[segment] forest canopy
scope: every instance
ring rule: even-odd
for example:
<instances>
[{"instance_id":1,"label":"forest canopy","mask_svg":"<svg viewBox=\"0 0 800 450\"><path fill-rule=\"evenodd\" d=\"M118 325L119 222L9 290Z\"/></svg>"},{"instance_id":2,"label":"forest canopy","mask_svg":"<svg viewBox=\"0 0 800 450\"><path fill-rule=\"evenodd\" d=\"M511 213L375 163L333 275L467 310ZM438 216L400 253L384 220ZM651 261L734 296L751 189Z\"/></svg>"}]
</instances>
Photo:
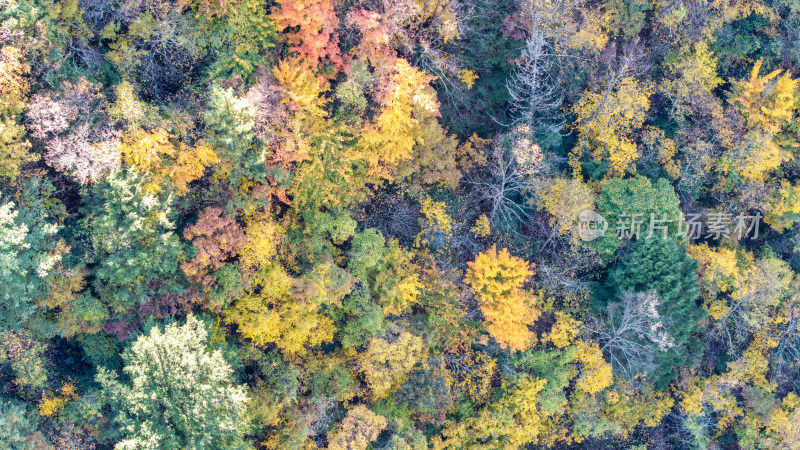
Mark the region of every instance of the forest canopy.
<instances>
[{"instance_id":1,"label":"forest canopy","mask_svg":"<svg viewBox=\"0 0 800 450\"><path fill-rule=\"evenodd\" d=\"M372 449L695 448L800 449L800 1L777 0L0 0L0 449Z\"/></svg>"}]
</instances>

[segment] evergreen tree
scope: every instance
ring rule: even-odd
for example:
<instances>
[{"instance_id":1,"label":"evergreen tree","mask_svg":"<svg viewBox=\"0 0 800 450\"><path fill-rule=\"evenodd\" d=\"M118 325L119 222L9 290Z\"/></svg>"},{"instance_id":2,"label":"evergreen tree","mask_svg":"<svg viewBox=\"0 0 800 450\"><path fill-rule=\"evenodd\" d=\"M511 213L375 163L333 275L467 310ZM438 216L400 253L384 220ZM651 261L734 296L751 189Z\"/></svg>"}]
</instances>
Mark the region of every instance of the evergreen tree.
<instances>
[{"instance_id":1,"label":"evergreen tree","mask_svg":"<svg viewBox=\"0 0 800 450\"><path fill-rule=\"evenodd\" d=\"M249 448L243 441L247 423L244 419L247 397L244 386L235 385L232 380L233 369L223 357L221 350L208 351L208 334L205 324L190 314L183 325L169 324L162 330L154 327L148 335L141 335L123 355L125 382L115 373L99 367L97 378L115 413L115 420L125 438L114 447L118 449L218 449Z\"/></svg>"}]
</instances>

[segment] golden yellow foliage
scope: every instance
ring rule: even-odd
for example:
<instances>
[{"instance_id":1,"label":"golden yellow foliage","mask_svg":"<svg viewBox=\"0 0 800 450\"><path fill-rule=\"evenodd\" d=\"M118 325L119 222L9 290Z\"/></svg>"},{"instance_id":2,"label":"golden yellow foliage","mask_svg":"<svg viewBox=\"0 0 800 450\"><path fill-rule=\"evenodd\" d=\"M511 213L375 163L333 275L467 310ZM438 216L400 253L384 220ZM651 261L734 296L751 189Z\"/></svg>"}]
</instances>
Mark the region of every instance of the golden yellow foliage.
<instances>
[{"instance_id":1,"label":"golden yellow foliage","mask_svg":"<svg viewBox=\"0 0 800 450\"><path fill-rule=\"evenodd\" d=\"M283 97L282 102L287 104L295 112L305 118L323 118L327 116L327 112L323 109L326 103L326 99L322 94L328 90L327 83L323 83L303 61L297 58L281 60L276 67L273 67L272 72L276 78Z\"/></svg>"},{"instance_id":2,"label":"golden yellow foliage","mask_svg":"<svg viewBox=\"0 0 800 450\"><path fill-rule=\"evenodd\" d=\"M495 298L512 296L518 293L523 284L533 273L528 262L513 256L504 248L498 252L495 245L486 251L476 256L475 260L469 263L465 280L472 288L480 298L489 300Z\"/></svg>"},{"instance_id":3,"label":"golden yellow foliage","mask_svg":"<svg viewBox=\"0 0 800 450\"><path fill-rule=\"evenodd\" d=\"M793 185L782 179L780 185L768 201L766 207L766 214L763 220L777 231L782 232L790 227L800 219L800 184Z\"/></svg>"},{"instance_id":4,"label":"golden yellow foliage","mask_svg":"<svg viewBox=\"0 0 800 450\"><path fill-rule=\"evenodd\" d=\"M466 85L468 89L472 88L475 82L479 77L474 71L467 69L463 69L458 73L458 77L460 81L461 81Z\"/></svg>"},{"instance_id":5,"label":"golden yellow foliage","mask_svg":"<svg viewBox=\"0 0 800 450\"><path fill-rule=\"evenodd\" d=\"M587 148L591 151L594 160L605 161L609 164L609 177L620 177L630 170L638 157L637 145L629 139L634 129L641 127L644 121L646 113L650 106L649 98L652 88L649 84L625 77L616 87L611 86L604 92L585 92L572 109L576 115L575 126L579 133L579 141L576 149L572 152L570 164L575 172L580 173L578 160Z\"/></svg>"},{"instance_id":6,"label":"golden yellow foliage","mask_svg":"<svg viewBox=\"0 0 800 450\"><path fill-rule=\"evenodd\" d=\"M198 179L203 175L206 168L217 164L221 161L209 145L201 144L191 149L183 143L179 143L178 148L170 141L171 137L164 129L157 129L151 132L141 131L134 135L134 140L123 143L121 150L124 162L138 172L143 173L150 173L152 176L147 188L153 192L161 191L165 179L173 181L177 194L184 195L188 192L188 184Z\"/></svg>"},{"instance_id":7,"label":"golden yellow foliage","mask_svg":"<svg viewBox=\"0 0 800 450\"><path fill-rule=\"evenodd\" d=\"M369 446L371 442L375 441L380 433L388 424L386 418L374 413L370 409L363 405L359 404L348 411L346 416L341 423L336 426L328 435L328 450L366 450Z\"/></svg>"},{"instance_id":8,"label":"golden yellow foliage","mask_svg":"<svg viewBox=\"0 0 800 450\"><path fill-rule=\"evenodd\" d=\"M56 396L52 393L48 391L42 394L42 399L37 406L39 410L39 415L49 417L55 417L61 409L63 409L67 402L77 400L78 398L77 390L74 384L67 382L62 385L61 391L60 395Z\"/></svg>"},{"instance_id":9,"label":"golden yellow foliage","mask_svg":"<svg viewBox=\"0 0 800 450\"><path fill-rule=\"evenodd\" d=\"M577 379L576 388L591 394L597 393L613 384L612 367L604 358L599 346L595 343L589 343L579 340L576 344L578 351L574 359L581 364L580 374Z\"/></svg>"},{"instance_id":10,"label":"golden yellow foliage","mask_svg":"<svg viewBox=\"0 0 800 450\"><path fill-rule=\"evenodd\" d=\"M451 234L453 229L452 219L448 214L446 204L442 202L433 201L429 196L421 202L421 212L425 217L424 226L433 226L438 228L447 235Z\"/></svg>"},{"instance_id":11,"label":"golden yellow foliage","mask_svg":"<svg viewBox=\"0 0 800 450\"><path fill-rule=\"evenodd\" d=\"M785 161L792 159L792 153L785 148L799 146L793 139L780 139L776 136L793 116L797 106L796 94L799 80L793 80L788 72L781 75L781 71L777 70L763 76L758 76L763 62L759 59L754 65L749 78L732 82L733 89L730 101L733 108L740 111L750 130L730 150L734 165L745 179L763 182L765 175L775 170Z\"/></svg>"},{"instance_id":12,"label":"golden yellow foliage","mask_svg":"<svg viewBox=\"0 0 800 450\"><path fill-rule=\"evenodd\" d=\"M246 267L253 269L264 269L274 262L275 258L278 254L279 246L284 237L285 231L278 223L277 224L267 212L262 215L252 218L246 222L245 234L247 238L247 243L239 250L239 258L241 263Z\"/></svg>"},{"instance_id":13,"label":"golden yellow foliage","mask_svg":"<svg viewBox=\"0 0 800 450\"><path fill-rule=\"evenodd\" d=\"M407 332L403 332L395 341L391 342L381 338L371 338L368 343L366 352L360 355L360 359L358 364L359 370L364 376L374 399L380 398L389 394L399 387L412 371L415 365L424 355L425 351L422 339Z\"/></svg>"},{"instance_id":14,"label":"golden yellow foliage","mask_svg":"<svg viewBox=\"0 0 800 450\"><path fill-rule=\"evenodd\" d=\"M415 239L414 245L417 247L427 246L433 244L438 247L442 245L443 241L450 237L453 231L453 221L447 212L447 205L443 202L433 201L429 196L421 201L421 213L423 217L419 219L419 224L421 229Z\"/></svg>"},{"instance_id":15,"label":"golden yellow foliage","mask_svg":"<svg viewBox=\"0 0 800 450\"><path fill-rule=\"evenodd\" d=\"M704 378L693 375L683 380L677 390L676 395L679 400L678 404L682 413L691 418L698 418L707 414L710 410L721 415L720 421L721 425L731 422L735 417L743 414L743 410L738 406L736 397L730 391L730 386L726 385L720 377L716 375Z\"/></svg>"},{"instance_id":16,"label":"golden yellow foliage","mask_svg":"<svg viewBox=\"0 0 800 450\"><path fill-rule=\"evenodd\" d=\"M686 44L679 51L678 56L668 63L667 68L671 77L661 84L660 89L672 102L672 114L680 118L691 114L694 100L703 95L713 95L712 91L724 81L717 76L717 59L709 49L705 40L692 45Z\"/></svg>"},{"instance_id":17,"label":"golden yellow foliage","mask_svg":"<svg viewBox=\"0 0 800 450\"><path fill-rule=\"evenodd\" d=\"M492 248L476 256L475 261L469 263L465 280L477 295L480 308L486 320L487 331L505 348L516 350L524 350L529 346L534 336L527 327L540 317L540 312L532 306L533 298L521 289L523 283L532 273L528 263L521 259L511 256L507 249L502 249L499 253L494 245Z\"/></svg>"},{"instance_id":18,"label":"golden yellow foliage","mask_svg":"<svg viewBox=\"0 0 800 450\"><path fill-rule=\"evenodd\" d=\"M461 370L456 374L459 379L457 386L460 391L465 393L473 403L483 403L487 400L491 392L491 388L492 380L498 370L496 360L484 353L472 351L463 356L463 359L458 366Z\"/></svg>"},{"instance_id":19,"label":"golden yellow foliage","mask_svg":"<svg viewBox=\"0 0 800 450\"><path fill-rule=\"evenodd\" d=\"M140 132L135 141L124 143L121 149L124 162L138 172L150 172L161 166L162 157L174 157L176 152L175 148L169 140L170 136L164 129L158 129L151 132Z\"/></svg>"},{"instance_id":20,"label":"golden yellow foliage","mask_svg":"<svg viewBox=\"0 0 800 450\"><path fill-rule=\"evenodd\" d=\"M291 297L291 292L296 283L280 266L272 266L250 280L256 280L246 294L232 306L223 311L225 322L236 324L240 333L259 347L273 342L284 354L291 356L305 354L309 348L331 340L335 331L333 321L328 317L319 313L317 305L309 301L299 301Z\"/></svg>"},{"instance_id":21,"label":"golden yellow foliage","mask_svg":"<svg viewBox=\"0 0 800 450\"><path fill-rule=\"evenodd\" d=\"M782 401L781 407L775 409L770 416L767 428L778 440L782 448L794 450L800 449L800 398L795 393L791 392L786 395Z\"/></svg>"},{"instance_id":22,"label":"golden yellow foliage","mask_svg":"<svg viewBox=\"0 0 800 450\"><path fill-rule=\"evenodd\" d=\"M553 325L549 333L545 336L544 340L549 341L558 348L564 348L574 343L580 331L581 322L575 319L563 312L559 311L555 313L556 315L556 321Z\"/></svg>"},{"instance_id":23,"label":"golden yellow foliage","mask_svg":"<svg viewBox=\"0 0 800 450\"><path fill-rule=\"evenodd\" d=\"M640 379L627 380L619 379L615 381L614 388L605 392L605 401L602 409L616 422L623 424L627 432L631 431L640 423L646 427L653 427L659 425L664 417L670 413L675 401L673 397L666 391L657 390Z\"/></svg>"},{"instance_id":24,"label":"golden yellow foliage","mask_svg":"<svg viewBox=\"0 0 800 450\"><path fill-rule=\"evenodd\" d=\"M728 371L725 375L726 378L731 378L731 384L738 383L746 383L763 389L767 392L771 392L775 390L775 385L769 382L766 377L769 366L767 358L759 351L752 346L744 351L740 359L728 363Z\"/></svg>"},{"instance_id":25,"label":"golden yellow foliage","mask_svg":"<svg viewBox=\"0 0 800 450\"><path fill-rule=\"evenodd\" d=\"M759 60L754 63L749 78L732 82L734 86L734 95L731 99L731 105L743 112L745 118L751 126L763 127L767 132L774 133L779 132L783 124L791 118L796 107L795 95L799 80L793 80L788 72L781 74L780 69L763 76L759 76L763 60Z\"/></svg>"},{"instance_id":26,"label":"golden yellow foliage","mask_svg":"<svg viewBox=\"0 0 800 450\"><path fill-rule=\"evenodd\" d=\"M0 48L0 177L6 176L11 177L17 176L22 165L39 159L39 155L30 153L31 144L25 139L26 129L19 122L20 116L26 106L27 97L30 89L30 83L27 77L30 67L24 61L24 56L21 50L4 42ZM0 38L2 38L3 31L0 31Z\"/></svg>"},{"instance_id":27,"label":"golden yellow foliage","mask_svg":"<svg viewBox=\"0 0 800 450\"><path fill-rule=\"evenodd\" d=\"M607 30L611 17L608 12L603 12L601 8L587 8L579 9L583 19L580 25L574 24L577 30L570 38L567 42L568 46L574 49L600 51L605 48L609 40Z\"/></svg>"},{"instance_id":28,"label":"golden yellow foliage","mask_svg":"<svg viewBox=\"0 0 800 450\"><path fill-rule=\"evenodd\" d=\"M577 225L582 211L594 210L595 202L595 195L591 187L579 179L571 178L557 178L543 187L536 198L536 203L550 214L549 225L557 230L559 234L571 233L576 242L579 238Z\"/></svg>"},{"instance_id":29,"label":"golden yellow foliage","mask_svg":"<svg viewBox=\"0 0 800 450\"><path fill-rule=\"evenodd\" d=\"M491 225L487 215L482 213L475 222L474 226L470 230L476 237L481 238L489 236L491 233Z\"/></svg>"},{"instance_id":30,"label":"golden yellow foliage","mask_svg":"<svg viewBox=\"0 0 800 450\"><path fill-rule=\"evenodd\" d=\"M30 89L30 83L26 76L29 70L28 66L24 61L22 51L15 47L8 45L3 45L0 49L0 115L7 114L13 116L19 114L24 111L28 93Z\"/></svg>"},{"instance_id":31,"label":"golden yellow foliage","mask_svg":"<svg viewBox=\"0 0 800 450\"><path fill-rule=\"evenodd\" d=\"M188 183L199 179L204 173L206 168L220 163L220 159L209 145L203 144L191 148L180 142L179 150L174 164L166 168L166 176L170 178L175 185L179 195L185 195L188 191Z\"/></svg>"},{"instance_id":32,"label":"golden yellow foliage","mask_svg":"<svg viewBox=\"0 0 800 450\"><path fill-rule=\"evenodd\" d=\"M361 137L372 172L380 177L391 180L397 164L413 156L413 146L421 140L420 133L420 123L414 116L415 109L426 110L430 112L438 111L438 103L435 98L435 94L425 88L435 78L412 66L404 59L396 58L393 70L392 85L381 106L380 112L373 123L367 125L362 132Z\"/></svg>"},{"instance_id":33,"label":"golden yellow foliage","mask_svg":"<svg viewBox=\"0 0 800 450\"><path fill-rule=\"evenodd\" d=\"M720 247L716 249L712 249L706 243L690 246L687 250L687 254L694 259L698 261L700 268L699 272L701 284L701 291L706 299L714 299L718 293L723 293L730 292L736 284L737 278L741 276L740 271L736 264L738 260L736 251L724 247Z\"/></svg>"}]
</instances>

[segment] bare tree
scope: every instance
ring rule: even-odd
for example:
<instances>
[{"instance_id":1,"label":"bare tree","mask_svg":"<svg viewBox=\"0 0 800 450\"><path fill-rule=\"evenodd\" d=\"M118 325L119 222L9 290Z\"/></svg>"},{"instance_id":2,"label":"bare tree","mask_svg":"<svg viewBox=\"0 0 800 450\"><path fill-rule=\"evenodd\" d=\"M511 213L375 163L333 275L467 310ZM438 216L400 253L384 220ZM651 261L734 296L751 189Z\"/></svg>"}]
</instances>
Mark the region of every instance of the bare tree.
<instances>
[{"instance_id":1,"label":"bare tree","mask_svg":"<svg viewBox=\"0 0 800 450\"><path fill-rule=\"evenodd\" d=\"M641 373L649 371L652 367L655 351L666 351L674 345L668 332L666 320L659 315L658 308L660 301L655 291L646 293L626 292L620 302L613 302L608 305L608 316L595 320L593 325L587 326L587 330L593 335L603 351L607 354L616 374L629 378Z\"/></svg>"},{"instance_id":2,"label":"bare tree","mask_svg":"<svg viewBox=\"0 0 800 450\"><path fill-rule=\"evenodd\" d=\"M513 73L506 85L510 96L511 111L517 117L515 123L523 123L540 133L558 133L565 123L559 109L563 102L563 92L553 76L555 60L560 57L556 53L552 44L554 36L551 26L556 20L555 16L563 2L554 2L546 8L540 7L541 3L528 0L522 4L522 14L531 24L525 44Z\"/></svg>"},{"instance_id":3,"label":"bare tree","mask_svg":"<svg viewBox=\"0 0 800 450\"><path fill-rule=\"evenodd\" d=\"M530 129L523 125L496 141L488 156L484 174L478 178L467 179L467 184L473 188L473 194L479 203L488 208L491 221L511 231L516 229L516 224L528 221L531 217L530 196L549 169L543 158L540 148L531 140Z\"/></svg>"}]
</instances>

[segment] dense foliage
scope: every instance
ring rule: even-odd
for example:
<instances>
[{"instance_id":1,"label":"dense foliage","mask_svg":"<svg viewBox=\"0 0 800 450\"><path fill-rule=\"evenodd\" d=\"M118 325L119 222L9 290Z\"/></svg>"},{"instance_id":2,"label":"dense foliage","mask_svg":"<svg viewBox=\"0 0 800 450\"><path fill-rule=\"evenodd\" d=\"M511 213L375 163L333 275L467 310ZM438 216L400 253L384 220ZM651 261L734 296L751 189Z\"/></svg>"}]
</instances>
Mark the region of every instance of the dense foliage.
<instances>
[{"instance_id":1,"label":"dense foliage","mask_svg":"<svg viewBox=\"0 0 800 450\"><path fill-rule=\"evenodd\" d=\"M792 0L0 0L0 449L273 449L800 448L800 2Z\"/></svg>"}]
</instances>

